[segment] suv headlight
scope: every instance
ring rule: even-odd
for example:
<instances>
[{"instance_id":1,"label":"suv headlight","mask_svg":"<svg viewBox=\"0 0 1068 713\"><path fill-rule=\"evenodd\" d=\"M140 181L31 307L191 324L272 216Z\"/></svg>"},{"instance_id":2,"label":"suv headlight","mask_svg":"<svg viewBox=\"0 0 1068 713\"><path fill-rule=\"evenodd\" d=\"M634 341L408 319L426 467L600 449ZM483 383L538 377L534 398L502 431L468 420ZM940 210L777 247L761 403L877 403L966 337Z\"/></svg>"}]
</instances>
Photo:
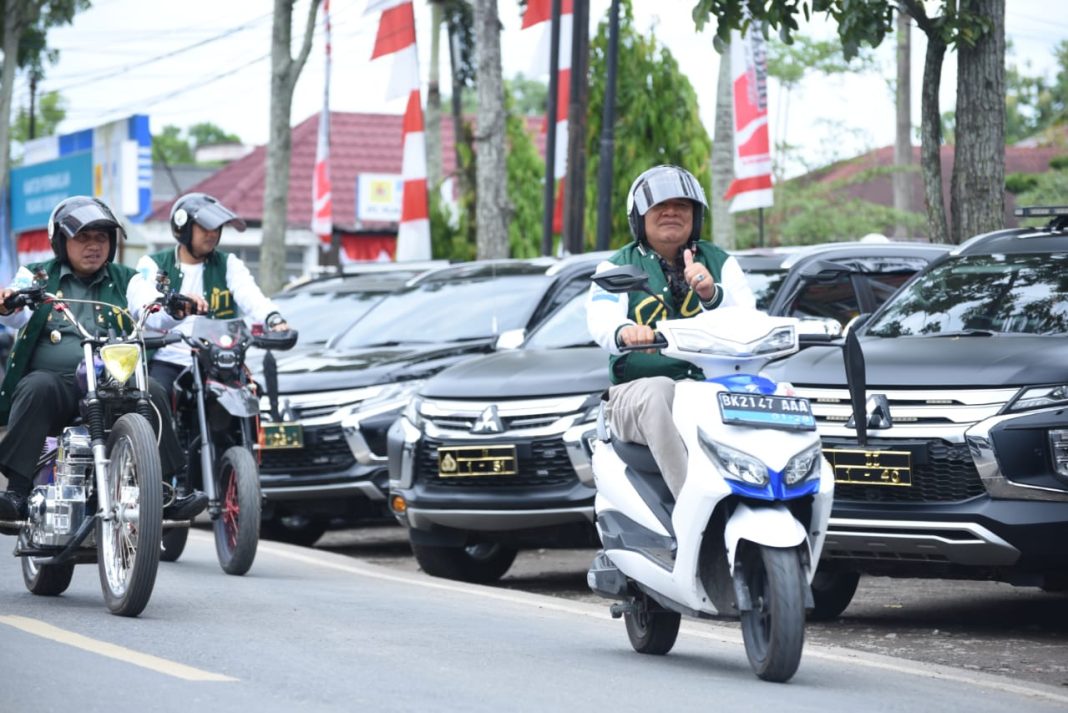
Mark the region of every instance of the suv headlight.
<instances>
[{"instance_id":1,"label":"suv headlight","mask_svg":"<svg viewBox=\"0 0 1068 713\"><path fill-rule=\"evenodd\" d=\"M712 439L706 434L704 430L699 428L698 439L703 450L724 472L726 477L760 487L766 486L768 482L768 471L766 466L758 459L743 452L727 446Z\"/></svg>"},{"instance_id":2,"label":"suv headlight","mask_svg":"<svg viewBox=\"0 0 1068 713\"><path fill-rule=\"evenodd\" d=\"M422 397L414 395L408 402L402 414L414 427L421 430L423 423L423 418L421 412Z\"/></svg>"},{"instance_id":3,"label":"suv headlight","mask_svg":"<svg viewBox=\"0 0 1068 713\"><path fill-rule=\"evenodd\" d=\"M822 451L819 443L795 456L789 461L783 472L785 482L788 486L797 484L809 478L814 474L818 476L820 469Z\"/></svg>"},{"instance_id":4,"label":"suv headlight","mask_svg":"<svg viewBox=\"0 0 1068 713\"><path fill-rule=\"evenodd\" d=\"M408 405L412 397L425 382L425 380L410 380L384 385L379 393L354 405L350 409L350 414L354 414L369 410L380 412L388 411L391 407L401 409Z\"/></svg>"},{"instance_id":5,"label":"suv headlight","mask_svg":"<svg viewBox=\"0 0 1068 713\"><path fill-rule=\"evenodd\" d=\"M1068 404L1068 384L1060 384L1026 388L1011 405L1010 411L1021 411L1059 405Z\"/></svg>"}]
</instances>

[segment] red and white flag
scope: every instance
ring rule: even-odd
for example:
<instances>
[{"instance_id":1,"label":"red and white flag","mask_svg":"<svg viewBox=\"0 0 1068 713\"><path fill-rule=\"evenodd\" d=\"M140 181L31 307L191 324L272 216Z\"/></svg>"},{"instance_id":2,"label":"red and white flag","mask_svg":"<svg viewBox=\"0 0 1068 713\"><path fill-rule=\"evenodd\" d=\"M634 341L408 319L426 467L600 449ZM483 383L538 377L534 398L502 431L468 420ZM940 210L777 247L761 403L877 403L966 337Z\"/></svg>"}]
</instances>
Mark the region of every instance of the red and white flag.
<instances>
[{"instance_id":1,"label":"red and white flag","mask_svg":"<svg viewBox=\"0 0 1068 713\"><path fill-rule=\"evenodd\" d=\"M325 72L324 101L319 123L316 156L312 181L313 205L311 228L320 238L320 248L325 251L331 249L333 226L332 209L332 195L329 166L330 124L329 98L331 67L331 40L329 10L329 0L323 0L323 16L325 39Z\"/></svg>"},{"instance_id":2,"label":"red and white flag","mask_svg":"<svg viewBox=\"0 0 1068 713\"><path fill-rule=\"evenodd\" d=\"M562 214L564 183L567 173L568 141L568 110L569 106L573 24L573 0L561 0L561 11L559 37L556 114L554 118L556 129L554 160L554 178L559 181L558 193L554 206L553 231L562 232ZM546 75L550 69L552 0L528 0L521 29L540 26L543 32L533 58L530 74L535 77ZM547 131L549 116L542 131Z\"/></svg>"},{"instance_id":3,"label":"red and white flag","mask_svg":"<svg viewBox=\"0 0 1068 713\"><path fill-rule=\"evenodd\" d=\"M403 120L403 154L402 175L404 186L395 260L425 260L431 257L424 122L420 94L420 83L416 42L414 11L412 0L369 0L366 13L382 12L371 60L389 55L394 58L387 98L407 96L408 100Z\"/></svg>"},{"instance_id":4,"label":"red and white flag","mask_svg":"<svg viewBox=\"0 0 1068 713\"><path fill-rule=\"evenodd\" d=\"M758 23L753 22L745 36L733 31L730 54L733 100L734 156L734 178L723 198L731 201L729 212L737 212L771 206L773 202L771 161L768 120L766 47Z\"/></svg>"}]
</instances>

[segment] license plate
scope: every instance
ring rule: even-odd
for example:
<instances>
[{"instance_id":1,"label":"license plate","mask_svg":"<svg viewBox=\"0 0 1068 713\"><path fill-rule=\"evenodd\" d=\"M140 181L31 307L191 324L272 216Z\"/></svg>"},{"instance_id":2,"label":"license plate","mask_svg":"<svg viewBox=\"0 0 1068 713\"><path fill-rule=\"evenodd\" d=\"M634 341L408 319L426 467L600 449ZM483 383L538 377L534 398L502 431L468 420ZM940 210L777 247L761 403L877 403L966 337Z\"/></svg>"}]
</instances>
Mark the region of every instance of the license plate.
<instances>
[{"instance_id":1,"label":"license plate","mask_svg":"<svg viewBox=\"0 0 1068 713\"><path fill-rule=\"evenodd\" d=\"M486 446L460 446L438 447L439 477L511 476L517 474L516 445Z\"/></svg>"},{"instance_id":2,"label":"license plate","mask_svg":"<svg viewBox=\"0 0 1068 713\"><path fill-rule=\"evenodd\" d=\"M260 441L262 449L290 449L303 448L304 443L303 436L303 426L299 423L267 423L261 425L261 436Z\"/></svg>"},{"instance_id":3,"label":"license plate","mask_svg":"<svg viewBox=\"0 0 1068 713\"><path fill-rule=\"evenodd\" d=\"M816 429L816 425L809 401L805 398L719 392L717 396L722 419L726 424L766 427L787 430L800 430L811 431Z\"/></svg>"},{"instance_id":4,"label":"license plate","mask_svg":"<svg viewBox=\"0 0 1068 713\"><path fill-rule=\"evenodd\" d=\"M836 483L878 485L905 487L911 486L911 451L878 450L824 449L824 453L833 468Z\"/></svg>"}]
</instances>

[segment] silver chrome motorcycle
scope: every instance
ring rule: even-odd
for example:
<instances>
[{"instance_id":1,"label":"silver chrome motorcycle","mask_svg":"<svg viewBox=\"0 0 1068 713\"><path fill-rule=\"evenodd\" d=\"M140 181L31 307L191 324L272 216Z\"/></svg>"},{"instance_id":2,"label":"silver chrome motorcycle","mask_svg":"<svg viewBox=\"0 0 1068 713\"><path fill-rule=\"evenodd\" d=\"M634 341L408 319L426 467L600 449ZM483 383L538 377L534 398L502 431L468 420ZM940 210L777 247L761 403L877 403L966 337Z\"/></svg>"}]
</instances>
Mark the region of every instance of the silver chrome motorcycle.
<instances>
[{"instance_id":1,"label":"silver chrome motorcycle","mask_svg":"<svg viewBox=\"0 0 1068 713\"><path fill-rule=\"evenodd\" d=\"M137 322L123 309L133 328L128 335L90 333L74 316L66 305L77 301L46 293L42 274L38 274L35 286L14 292L4 303L9 309L25 306L51 309L74 326L81 338L85 382L78 423L67 426L58 437L56 449L44 452L38 463L38 474L29 499L27 520L0 523L6 529L18 528L18 539L14 554L22 559L23 582L31 593L53 597L67 590L76 564L96 562L106 605L113 614L132 617L139 615L148 603L154 587L161 549L162 503L162 473L156 435L152 427L145 354L146 348L159 348L165 341L142 339L144 316L161 308L160 304L152 305ZM114 305L85 301L114 309Z\"/></svg>"}]
</instances>

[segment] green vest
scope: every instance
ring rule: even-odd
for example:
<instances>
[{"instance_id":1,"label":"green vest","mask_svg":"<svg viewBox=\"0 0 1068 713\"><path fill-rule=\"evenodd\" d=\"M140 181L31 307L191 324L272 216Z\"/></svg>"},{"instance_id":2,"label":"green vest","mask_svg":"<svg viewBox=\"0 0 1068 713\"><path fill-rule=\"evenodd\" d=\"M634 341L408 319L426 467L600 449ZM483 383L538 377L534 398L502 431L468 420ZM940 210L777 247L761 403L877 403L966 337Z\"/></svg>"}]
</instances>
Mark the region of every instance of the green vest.
<instances>
[{"instance_id":1,"label":"green vest","mask_svg":"<svg viewBox=\"0 0 1068 713\"><path fill-rule=\"evenodd\" d=\"M649 248L640 250L635 242L618 250L609 260L616 265L635 265L648 274L650 291L664 297L664 304L643 292L628 292L628 318L641 325L655 326L660 320L691 317L702 311L699 296L691 289L687 294L680 309L675 310L666 278L656 252ZM667 376L675 380L686 379L704 379L703 371L688 362L654 353L634 352L622 355L609 356L610 378L613 383L622 383L649 376ZM722 267L730 255L708 241L697 241L694 259L708 268L717 285L721 280Z\"/></svg>"},{"instance_id":2,"label":"green vest","mask_svg":"<svg viewBox=\"0 0 1068 713\"><path fill-rule=\"evenodd\" d=\"M203 278L204 292L203 296L209 306L209 317L215 319L229 319L238 317L233 298L227 284L226 269L229 254L215 249L205 260ZM161 271L166 271L174 287L180 291L183 278L181 264L177 259L177 248L156 253L151 257Z\"/></svg>"},{"instance_id":3,"label":"green vest","mask_svg":"<svg viewBox=\"0 0 1068 713\"><path fill-rule=\"evenodd\" d=\"M10 352L6 372L0 390L0 425L7 425L14 389L33 357L41 331L45 326L52 311L52 305L41 305L35 309L28 323L22 327L17 336ZM104 312L105 325L125 334L133 327L130 320L119 308L127 308L126 292L129 282L137 272L128 266L109 263L105 267L107 278L97 286L96 300L117 306ZM53 295L59 288L62 265L54 259L45 262L26 265L32 273L42 268L48 276L46 290Z\"/></svg>"}]
</instances>

